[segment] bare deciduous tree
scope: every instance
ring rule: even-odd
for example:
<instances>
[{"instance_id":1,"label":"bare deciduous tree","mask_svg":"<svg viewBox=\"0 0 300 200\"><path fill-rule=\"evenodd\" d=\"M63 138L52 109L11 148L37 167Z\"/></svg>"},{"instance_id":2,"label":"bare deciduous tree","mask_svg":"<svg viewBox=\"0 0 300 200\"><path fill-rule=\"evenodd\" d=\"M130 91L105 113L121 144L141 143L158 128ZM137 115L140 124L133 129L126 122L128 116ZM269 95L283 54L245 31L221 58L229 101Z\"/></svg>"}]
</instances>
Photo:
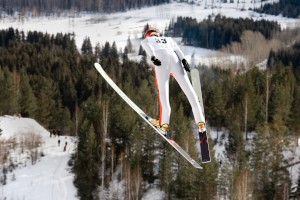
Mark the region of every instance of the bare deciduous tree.
<instances>
[{"instance_id":1,"label":"bare deciduous tree","mask_svg":"<svg viewBox=\"0 0 300 200\"><path fill-rule=\"evenodd\" d=\"M33 130L32 130L27 133L26 132L25 143L25 147L28 149L30 157L31 157L31 161L32 165L35 164L38 157L38 150L37 148L41 145L42 141L42 137Z\"/></svg>"},{"instance_id":2,"label":"bare deciduous tree","mask_svg":"<svg viewBox=\"0 0 300 200\"><path fill-rule=\"evenodd\" d=\"M106 142L105 140L108 132L108 128L109 110L109 105L107 101L103 101L102 104L102 118L101 122L102 132L102 150L101 148L102 156L101 162L102 164L102 185L101 183L102 188L101 195L101 199L103 199L104 192L104 188L105 164L105 158L106 152L105 154L106 146Z\"/></svg>"},{"instance_id":3,"label":"bare deciduous tree","mask_svg":"<svg viewBox=\"0 0 300 200\"><path fill-rule=\"evenodd\" d=\"M272 49L272 50L276 51L284 46L283 42L281 42L278 38L274 38L270 40L268 40L259 32L255 32L247 30L242 33L241 40L241 42L233 42L225 47L222 48L221 51L227 53L232 53L236 55L242 55L246 56L247 60L248 60L247 65L250 65L251 62L257 64L268 58L270 50Z\"/></svg>"}]
</instances>

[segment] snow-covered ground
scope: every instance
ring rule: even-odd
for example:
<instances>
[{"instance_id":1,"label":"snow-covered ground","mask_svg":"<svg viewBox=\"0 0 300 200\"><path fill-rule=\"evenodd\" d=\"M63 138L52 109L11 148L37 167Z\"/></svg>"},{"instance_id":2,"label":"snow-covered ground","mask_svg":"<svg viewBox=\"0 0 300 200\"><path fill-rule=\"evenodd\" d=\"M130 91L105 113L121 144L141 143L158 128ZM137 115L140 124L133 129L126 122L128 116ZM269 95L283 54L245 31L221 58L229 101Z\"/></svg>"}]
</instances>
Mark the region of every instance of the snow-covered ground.
<instances>
[{"instance_id":1,"label":"snow-covered ground","mask_svg":"<svg viewBox=\"0 0 300 200\"><path fill-rule=\"evenodd\" d=\"M10 27L16 28L25 32L37 30L51 34L62 33L75 33L76 44L79 50L85 37L89 37L94 48L98 42L103 46L107 40L111 44L115 41L118 49L124 49L127 43L129 36L137 53L129 55L134 59L138 60L141 58L137 55L144 27L147 23L151 26L157 27L162 33L172 19L175 19L179 16L189 16L201 21L211 15L215 15L220 14L224 16L236 18L252 18L256 20L264 19L272 21L276 21L284 28L299 24L300 20L271 15L261 14L253 12L248 8L260 7L260 3L253 4L251 0L245 0L245 3L219 3L219 1L205 0L198 0L196 4L191 4L175 2L158 6L142 8L125 12L108 14L100 14L80 13L74 18L70 18L68 13L62 14L60 18L56 16L33 18L25 16L23 24L17 17L13 18L3 17L0 24L0 28L6 29ZM189 61L193 53L194 55L196 64L201 63L208 65L215 64L216 59L221 59L221 62L228 63L240 62L240 57L221 54L215 51L194 47L180 45L182 39L178 38L177 42ZM263 3L279 1L277 0L270 0ZM245 10L241 11L243 7Z\"/></svg>"},{"instance_id":2,"label":"snow-covered ground","mask_svg":"<svg viewBox=\"0 0 300 200\"><path fill-rule=\"evenodd\" d=\"M8 139L16 134L20 134L27 131L33 131L38 134L39 134L44 138L48 138L50 134L47 130L46 130L38 123L34 120L29 118L20 118L16 116L9 116L8 115L0 117L0 129L2 129L2 134L0 137L0 139Z\"/></svg>"},{"instance_id":3,"label":"snow-covered ground","mask_svg":"<svg viewBox=\"0 0 300 200\"><path fill-rule=\"evenodd\" d=\"M34 120L27 118L21 118L10 116L2 116L0 119L0 129L2 129L2 134L1 139L9 139L9 138L19 134L26 134L32 130L36 133L42 135L42 143L39 148L44 154L44 156L39 158L37 162L33 165L31 164L30 159L23 163L18 163L18 167L10 172L7 173L7 184L0 187L0 195L1 199L7 198L8 199L45 200L69 200L76 199L76 189L73 184L74 174L69 172L68 162L72 153L74 153L75 145L75 138L59 136L59 138L52 136L50 139L50 133ZM19 160L17 152L11 152L12 161ZM65 153L63 149L66 141L67 143L67 147ZM58 146L58 139L60 139L60 146ZM27 156L23 154L20 156ZM15 180L12 179L14 175Z\"/></svg>"}]
</instances>

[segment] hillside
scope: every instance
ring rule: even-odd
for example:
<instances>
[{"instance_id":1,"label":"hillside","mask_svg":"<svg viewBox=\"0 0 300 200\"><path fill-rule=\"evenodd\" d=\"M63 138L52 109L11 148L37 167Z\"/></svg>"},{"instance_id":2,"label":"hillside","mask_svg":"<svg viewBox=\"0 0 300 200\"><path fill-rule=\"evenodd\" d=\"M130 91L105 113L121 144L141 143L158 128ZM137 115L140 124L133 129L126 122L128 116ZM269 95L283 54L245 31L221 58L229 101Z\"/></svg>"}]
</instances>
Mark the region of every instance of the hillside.
<instances>
[{"instance_id":1,"label":"hillside","mask_svg":"<svg viewBox=\"0 0 300 200\"><path fill-rule=\"evenodd\" d=\"M6 139L6 140L13 136L17 134L26 134L26 132L32 131L42 136L43 139L49 138L49 133L50 132L45 129L33 119L29 118L22 118L24 117L19 118L18 116L11 116L5 115L7 116L1 116L0 119L0 129L2 129L2 133L0 137L0 139Z\"/></svg>"},{"instance_id":2,"label":"hillside","mask_svg":"<svg viewBox=\"0 0 300 200\"><path fill-rule=\"evenodd\" d=\"M1 199L11 199L50 200L69 200L76 199L76 189L73 185L73 180L74 174L70 173L70 167L68 167L68 162L72 153L74 153L76 143L76 139L71 137L66 138L62 136L59 138L52 136L50 139L50 133L34 120L29 118L20 118L7 115L0 117L0 127L2 131L1 139L9 140L7 143L1 143L3 146L13 144L13 138L20 139L19 135L22 134L25 138L33 135L29 134L33 132L42 136L39 146L32 150L39 152L39 156L34 164L31 163L30 154L30 149L21 146L21 141L17 142L18 144L11 148L8 149L8 158L6 164L4 165L8 171L6 175L6 185L1 185ZM66 141L67 143L67 148L66 152L62 151ZM28 138L28 141L33 141L35 138ZM58 146L58 141L60 139L60 146ZM1 172L1 178L3 179L3 175ZM42 152L44 156L40 156ZM11 163L15 166L13 168Z\"/></svg>"}]
</instances>

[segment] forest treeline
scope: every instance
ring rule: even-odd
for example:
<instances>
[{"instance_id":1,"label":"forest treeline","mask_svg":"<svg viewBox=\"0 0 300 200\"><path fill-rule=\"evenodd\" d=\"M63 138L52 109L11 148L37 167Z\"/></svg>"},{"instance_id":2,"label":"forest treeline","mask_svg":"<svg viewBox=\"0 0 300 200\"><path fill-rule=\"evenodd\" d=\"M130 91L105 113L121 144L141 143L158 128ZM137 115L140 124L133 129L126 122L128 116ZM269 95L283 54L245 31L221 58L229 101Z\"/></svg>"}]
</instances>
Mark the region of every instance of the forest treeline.
<instances>
[{"instance_id":1,"label":"forest treeline","mask_svg":"<svg viewBox=\"0 0 300 200\"><path fill-rule=\"evenodd\" d=\"M298 18L300 14L300 1L298 0L279 0L279 2L267 3L261 8L254 10L262 13L264 13L273 15L277 15L282 14L282 16L292 18Z\"/></svg>"},{"instance_id":2,"label":"forest treeline","mask_svg":"<svg viewBox=\"0 0 300 200\"><path fill-rule=\"evenodd\" d=\"M72 10L78 12L84 11L93 12L103 12L107 13L116 12L124 12L130 9L135 9L147 6L152 6L170 2L170 0L71 0L73 1L67 0L55 0L47 1L25 0L27 1L21 0L14 0L10 1L4 0L0 0L0 8L8 14L12 14L16 11L23 13L26 12L32 12L36 14L48 13L48 14L52 13L56 13L60 14L65 10Z\"/></svg>"},{"instance_id":3,"label":"forest treeline","mask_svg":"<svg viewBox=\"0 0 300 200\"><path fill-rule=\"evenodd\" d=\"M228 44L232 42L240 42L240 38L242 34L245 30L249 30L255 32L259 32L264 35L266 39L271 39L273 31L280 31L280 25L276 22L272 22L264 20L255 20L247 18L246 19L240 18L236 19L232 18L228 18L224 16L218 15L214 18L210 16L206 19L198 23L195 18L187 17L177 17L176 21L174 20L171 21L168 27L166 27L165 34L166 36L177 37L182 37L182 41L187 45L199 46L200 47L214 49L219 49Z\"/></svg>"},{"instance_id":4,"label":"forest treeline","mask_svg":"<svg viewBox=\"0 0 300 200\"><path fill-rule=\"evenodd\" d=\"M289 65L291 62L295 70L296 69L300 67L300 42L297 42L293 44L291 48L285 49L281 49L277 51L276 52L272 50L269 55L268 61L268 65L270 68L274 68L278 65L280 61L285 65Z\"/></svg>"},{"instance_id":5,"label":"forest treeline","mask_svg":"<svg viewBox=\"0 0 300 200\"><path fill-rule=\"evenodd\" d=\"M89 38L85 38L80 53L75 45L74 35L64 34L50 35L36 31L25 33L11 28L7 30L1 30L0 61L0 109L1 115L7 114L12 115L20 112L26 117L34 118L47 129L59 128L65 133L78 136L78 145L69 163L75 176L74 183L77 189L77 194L80 199L103 199L104 190L110 190L111 195L116 197L119 191L108 184L112 180L124 181L124 195L126 199L140 199L148 189L147 184L159 180L159 186L164 193L164 199L211 199L216 198L245 199L251 195L257 199L283 199L283 195L289 195L291 182L289 172L285 167L288 163L283 155L299 135L300 91L300 75L292 64L284 65L281 61L270 70L261 71L254 66L247 71L226 70L215 67L197 66L200 72L206 117L209 127L215 127L219 131L222 127L224 133L215 141L209 139L212 163L203 164L204 170L197 170L187 162L167 143L156 134L109 86L96 71L93 66L94 62L99 62L110 77L141 109L154 118L159 117L159 104L154 72L148 64L144 53L140 62L128 60L128 47L121 52L117 51L116 43L96 44L94 51ZM192 112L188 100L175 80L171 77L170 84L171 119L169 135L196 160L200 162L193 126ZM225 142L226 159L216 156L212 147ZM258 134L248 134L254 129ZM117 170L119 170L118 177L114 177ZM252 148L245 147L251 143ZM248 143L247 138L253 142Z\"/></svg>"}]
</instances>

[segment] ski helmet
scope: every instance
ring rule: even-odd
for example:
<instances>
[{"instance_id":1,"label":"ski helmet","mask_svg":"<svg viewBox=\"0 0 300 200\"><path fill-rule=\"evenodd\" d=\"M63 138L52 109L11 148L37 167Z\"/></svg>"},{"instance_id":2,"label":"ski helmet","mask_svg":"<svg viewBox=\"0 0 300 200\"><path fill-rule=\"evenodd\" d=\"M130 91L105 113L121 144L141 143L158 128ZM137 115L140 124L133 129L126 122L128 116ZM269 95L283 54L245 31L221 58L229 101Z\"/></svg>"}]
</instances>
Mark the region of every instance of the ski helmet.
<instances>
[{"instance_id":1,"label":"ski helmet","mask_svg":"<svg viewBox=\"0 0 300 200\"><path fill-rule=\"evenodd\" d=\"M157 29L155 28L152 27L148 28L144 35L145 39L146 38L150 36L153 36L160 37L160 34L159 34Z\"/></svg>"}]
</instances>

